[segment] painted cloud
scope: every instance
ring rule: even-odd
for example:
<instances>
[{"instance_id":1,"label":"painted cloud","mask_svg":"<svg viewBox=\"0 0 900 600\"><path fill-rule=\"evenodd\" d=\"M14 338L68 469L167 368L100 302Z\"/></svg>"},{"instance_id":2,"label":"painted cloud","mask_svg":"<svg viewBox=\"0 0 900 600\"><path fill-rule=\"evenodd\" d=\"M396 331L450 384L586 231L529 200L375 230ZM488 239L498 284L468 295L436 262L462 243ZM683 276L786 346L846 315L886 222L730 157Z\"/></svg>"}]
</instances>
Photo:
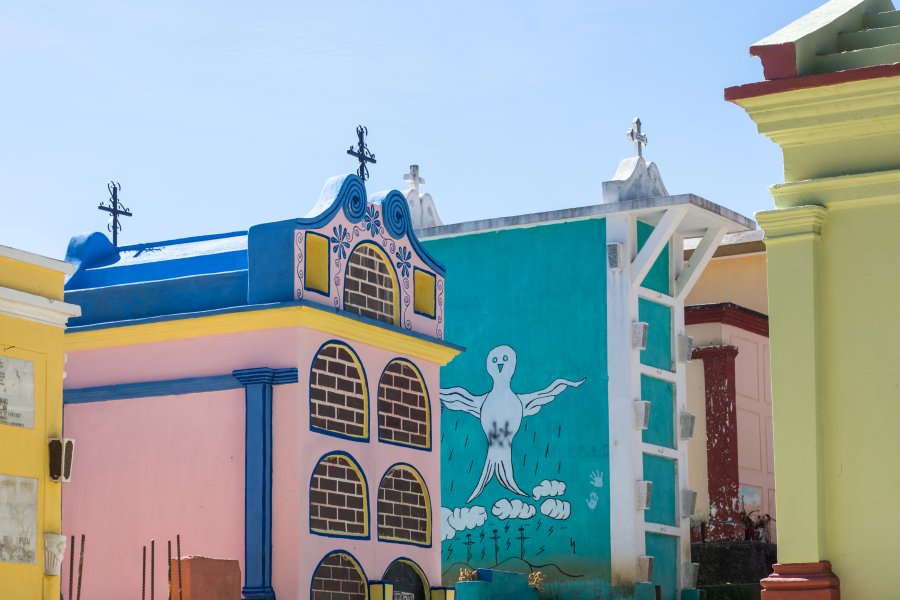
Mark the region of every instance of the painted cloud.
<instances>
[{"instance_id":1,"label":"painted cloud","mask_svg":"<svg viewBox=\"0 0 900 600\"><path fill-rule=\"evenodd\" d=\"M563 481L555 480L544 480L537 486L533 488L532 495L535 501L543 497L549 497L560 496L564 494L566 490L566 485Z\"/></svg>"},{"instance_id":2,"label":"painted cloud","mask_svg":"<svg viewBox=\"0 0 900 600\"><path fill-rule=\"evenodd\" d=\"M442 541L452 539L455 537L457 531L462 531L476 528L482 526L486 520L487 516L485 507L480 506L456 508L452 510L445 507L441 507L442 528Z\"/></svg>"},{"instance_id":3,"label":"painted cloud","mask_svg":"<svg viewBox=\"0 0 900 600\"><path fill-rule=\"evenodd\" d=\"M569 518L571 508L569 502L552 498L544 501L541 506L541 513L544 515L557 520L564 520Z\"/></svg>"},{"instance_id":4,"label":"painted cloud","mask_svg":"<svg viewBox=\"0 0 900 600\"><path fill-rule=\"evenodd\" d=\"M514 499L511 501L507 499L500 499L492 506L492 514L501 520L512 519L529 519L535 515L536 511L534 506L525 503L518 499Z\"/></svg>"}]
</instances>

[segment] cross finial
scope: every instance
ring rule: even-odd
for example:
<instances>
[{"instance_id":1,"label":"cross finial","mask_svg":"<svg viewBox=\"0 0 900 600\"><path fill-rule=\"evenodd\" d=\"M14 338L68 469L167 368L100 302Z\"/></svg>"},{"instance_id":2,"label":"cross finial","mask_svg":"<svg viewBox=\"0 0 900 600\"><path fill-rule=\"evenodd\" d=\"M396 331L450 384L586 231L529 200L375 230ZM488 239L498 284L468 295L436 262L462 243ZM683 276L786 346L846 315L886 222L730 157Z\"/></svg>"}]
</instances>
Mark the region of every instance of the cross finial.
<instances>
[{"instance_id":1,"label":"cross finial","mask_svg":"<svg viewBox=\"0 0 900 600\"><path fill-rule=\"evenodd\" d=\"M415 190L415 197L419 198L419 186L426 183L424 179L419 176L419 165L410 165L409 172L403 176L404 181L407 181L411 189Z\"/></svg>"},{"instance_id":2,"label":"cross finial","mask_svg":"<svg viewBox=\"0 0 900 600\"><path fill-rule=\"evenodd\" d=\"M367 128L359 124L356 130L358 137L358 144L356 148L351 145L346 153L357 158L360 164L357 173L361 179L366 180L370 177L366 163L376 164L375 156L368 149L365 142L365 137L367 134Z\"/></svg>"},{"instance_id":3,"label":"cross finial","mask_svg":"<svg viewBox=\"0 0 900 600\"><path fill-rule=\"evenodd\" d=\"M123 228L118 217L123 216L131 217L132 213L119 201L118 194L121 190L121 185L117 182L111 181L106 185L110 194L109 205L101 203L97 209L110 213L110 219L107 228L112 234L114 247L118 246L117 241L118 233Z\"/></svg>"},{"instance_id":4,"label":"cross finial","mask_svg":"<svg viewBox=\"0 0 900 600\"><path fill-rule=\"evenodd\" d=\"M632 127L626 133L628 139L634 143L637 154L638 157L642 157L642 147L648 144L648 139L646 135L641 133L641 122L640 118L634 118Z\"/></svg>"}]
</instances>

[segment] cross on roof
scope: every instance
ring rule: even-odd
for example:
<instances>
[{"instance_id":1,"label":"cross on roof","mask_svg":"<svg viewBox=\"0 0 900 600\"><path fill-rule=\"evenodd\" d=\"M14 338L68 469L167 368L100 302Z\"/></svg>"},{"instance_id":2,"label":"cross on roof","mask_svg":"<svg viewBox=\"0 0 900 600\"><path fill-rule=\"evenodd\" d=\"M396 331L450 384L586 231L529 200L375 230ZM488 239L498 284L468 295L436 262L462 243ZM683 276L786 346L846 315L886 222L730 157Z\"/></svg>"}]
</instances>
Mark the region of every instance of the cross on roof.
<instances>
[{"instance_id":1,"label":"cross on roof","mask_svg":"<svg viewBox=\"0 0 900 600\"><path fill-rule=\"evenodd\" d=\"M415 192L416 199L419 195L419 186L426 183L424 179L419 176L419 165L410 165L409 169L409 173L403 176L404 181L407 181L410 186Z\"/></svg>"},{"instance_id":2,"label":"cross on roof","mask_svg":"<svg viewBox=\"0 0 900 600\"><path fill-rule=\"evenodd\" d=\"M360 164L357 173L361 179L366 180L370 177L366 163L376 164L375 156L368 149L365 142L365 137L367 134L367 128L361 125L356 128L358 139L358 144L356 148L351 145L346 153L357 158Z\"/></svg>"},{"instance_id":3,"label":"cross on roof","mask_svg":"<svg viewBox=\"0 0 900 600\"><path fill-rule=\"evenodd\" d=\"M642 157L642 146L648 145L648 139L646 135L641 133L641 122L640 118L634 118L632 127L626 133L628 139L634 143L637 154L638 157Z\"/></svg>"},{"instance_id":4,"label":"cross on roof","mask_svg":"<svg viewBox=\"0 0 900 600\"><path fill-rule=\"evenodd\" d=\"M118 233L123 228L119 220L119 216L125 216L129 217L133 214L119 200L118 193L121 189L121 185L117 182L111 181L106 185L110 194L109 205L101 203L97 209L110 213L111 217L107 228L112 233L114 246L117 247L117 241Z\"/></svg>"}]
</instances>

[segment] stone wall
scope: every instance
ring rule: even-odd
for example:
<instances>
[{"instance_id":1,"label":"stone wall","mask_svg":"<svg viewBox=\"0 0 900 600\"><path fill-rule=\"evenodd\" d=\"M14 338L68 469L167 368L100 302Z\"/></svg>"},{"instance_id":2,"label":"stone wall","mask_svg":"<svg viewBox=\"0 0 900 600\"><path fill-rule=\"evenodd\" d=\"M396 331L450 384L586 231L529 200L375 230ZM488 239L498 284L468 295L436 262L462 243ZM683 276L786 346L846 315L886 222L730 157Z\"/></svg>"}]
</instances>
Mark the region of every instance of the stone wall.
<instances>
[{"instance_id":1,"label":"stone wall","mask_svg":"<svg viewBox=\"0 0 900 600\"><path fill-rule=\"evenodd\" d=\"M379 253L372 245L362 244L356 248L348 259L347 274L345 278L344 310L391 324L395 324L393 282L390 272L390 267L384 262Z\"/></svg>"},{"instance_id":2,"label":"stone wall","mask_svg":"<svg viewBox=\"0 0 900 600\"><path fill-rule=\"evenodd\" d=\"M319 566L314 575L312 587L312 600L367 600L366 583L362 578L353 561L345 555L337 553L327 557Z\"/></svg>"},{"instance_id":3,"label":"stone wall","mask_svg":"<svg viewBox=\"0 0 900 600\"><path fill-rule=\"evenodd\" d=\"M428 529L429 521L428 506L425 491L418 479L408 467L394 467L382 480L378 496L378 537L394 540L407 541L419 544L426 544L430 542Z\"/></svg>"},{"instance_id":4,"label":"stone wall","mask_svg":"<svg viewBox=\"0 0 900 600\"><path fill-rule=\"evenodd\" d=\"M315 531L356 536L363 536L368 533L366 523L366 502L364 482L348 458L340 455L331 455L322 459L316 467L310 486L310 527Z\"/></svg>"},{"instance_id":5,"label":"stone wall","mask_svg":"<svg viewBox=\"0 0 900 600\"><path fill-rule=\"evenodd\" d=\"M420 378L412 366L402 361L394 361L386 367L379 383L378 394L378 408L379 440L426 448L430 447L430 427L428 409L428 398Z\"/></svg>"},{"instance_id":6,"label":"stone wall","mask_svg":"<svg viewBox=\"0 0 900 600\"><path fill-rule=\"evenodd\" d=\"M345 346L330 344L321 349L314 361L310 376L310 421L313 428L332 432L353 437L367 437L366 420L366 398L363 376L351 353Z\"/></svg>"}]
</instances>

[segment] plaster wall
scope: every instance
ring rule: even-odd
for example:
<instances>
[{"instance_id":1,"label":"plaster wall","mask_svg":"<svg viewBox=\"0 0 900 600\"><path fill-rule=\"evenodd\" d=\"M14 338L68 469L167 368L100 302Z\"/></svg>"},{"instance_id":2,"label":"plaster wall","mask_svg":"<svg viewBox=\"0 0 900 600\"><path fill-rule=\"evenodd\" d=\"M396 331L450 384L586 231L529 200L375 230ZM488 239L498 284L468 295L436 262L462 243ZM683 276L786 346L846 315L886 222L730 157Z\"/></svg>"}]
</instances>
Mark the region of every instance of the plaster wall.
<instances>
[{"instance_id":1,"label":"plaster wall","mask_svg":"<svg viewBox=\"0 0 900 600\"><path fill-rule=\"evenodd\" d=\"M9 311L5 302L0 301L0 355L7 358L31 361L34 366L34 417L32 428L0 423L0 474L37 480L37 501L22 521L22 525L34 539L34 563L0 561L0 597L56 600L59 596L59 577L43 575L43 532L59 533L61 528L60 496L62 484L49 481L48 438L62 435L62 387L64 363L63 342L63 327L39 322L22 316L33 310L36 319L42 314L30 304L12 305ZM63 293L64 265L54 268L40 264L58 262L8 248L1 248L4 255L0 257L0 291L13 294L23 292L37 296L33 301L35 305L43 305L45 299L62 300Z\"/></svg>"},{"instance_id":2,"label":"plaster wall","mask_svg":"<svg viewBox=\"0 0 900 600\"><path fill-rule=\"evenodd\" d=\"M769 350L769 338L728 325L722 325L723 342L739 348L735 361L738 454L740 490L744 507L747 512L756 511L760 514L768 514L776 519L775 492L775 480ZM775 541L775 525L771 523L770 530L771 539Z\"/></svg>"},{"instance_id":3,"label":"plaster wall","mask_svg":"<svg viewBox=\"0 0 900 600\"><path fill-rule=\"evenodd\" d=\"M73 352L67 388L227 374L236 369L263 367L299 369L299 383L273 387L273 584L279 599L307 598L314 568L326 553L340 548L355 556L369 579L380 579L389 563L401 556L416 562L433 585L440 581L439 531L432 531L430 548L377 541L377 487L387 468L398 462L411 463L422 475L430 492L432 522L440 512L438 388L439 367L405 355L421 370L431 403L431 451L378 443L377 391L380 374L396 354L360 343L349 342L365 369L369 401L369 442L355 441L309 431L309 370L318 348L333 337L322 331L300 328L268 330ZM182 553L240 560L243 573L244 545L244 390L238 390L66 405L66 433L78 438L78 475L67 492L64 504L67 531L88 533L88 548L83 593L99 600L126 597L139 586L141 546L155 537L163 553L165 540L182 533ZM333 451L346 451L360 464L368 483L370 539L345 539L311 534L308 517L308 496L311 474L320 457ZM165 590L165 569L157 569L156 588Z\"/></svg>"},{"instance_id":4,"label":"plaster wall","mask_svg":"<svg viewBox=\"0 0 900 600\"><path fill-rule=\"evenodd\" d=\"M686 306L729 302L768 315L768 302L766 272L766 259L765 252L715 258L711 260L686 300Z\"/></svg>"},{"instance_id":5,"label":"plaster wall","mask_svg":"<svg viewBox=\"0 0 900 600\"><path fill-rule=\"evenodd\" d=\"M895 196L889 204L829 210L822 234L822 258L821 301L823 340L820 376L822 383L821 414L827 555L841 581L842 594L849 598L888 598L895 594L893 550L896 544L895 528L890 526L895 499L900 495L900 473L885 462L900 454L900 439L895 428L900 419L900 405L894 400L900 387L900 372L897 368L900 322L897 318L897 299L900 295L900 280L896 276L900 255L893 241L900 216L900 204ZM790 432L781 427L775 447L784 448ZM778 460L793 461L791 454L780 452ZM780 418L777 406L783 396L776 396L776 419ZM790 473L801 472L800 465L792 465ZM781 503L791 503L792 499L781 496Z\"/></svg>"},{"instance_id":6,"label":"plaster wall","mask_svg":"<svg viewBox=\"0 0 900 600\"><path fill-rule=\"evenodd\" d=\"M55 600L59 592L59 578L43 576L43 532L60 532L60 498L61 484L49 482L47 438L60 436L62 428L61 393L63 368L62 329L0 314L0 356L34 362L34 424L32 428L0 425L0 475L37 479L37 509L27 517L27 525L34 539L35 558L33 564L0 562L0 588L17 597Z\"/></svg>"}]
</instances>

